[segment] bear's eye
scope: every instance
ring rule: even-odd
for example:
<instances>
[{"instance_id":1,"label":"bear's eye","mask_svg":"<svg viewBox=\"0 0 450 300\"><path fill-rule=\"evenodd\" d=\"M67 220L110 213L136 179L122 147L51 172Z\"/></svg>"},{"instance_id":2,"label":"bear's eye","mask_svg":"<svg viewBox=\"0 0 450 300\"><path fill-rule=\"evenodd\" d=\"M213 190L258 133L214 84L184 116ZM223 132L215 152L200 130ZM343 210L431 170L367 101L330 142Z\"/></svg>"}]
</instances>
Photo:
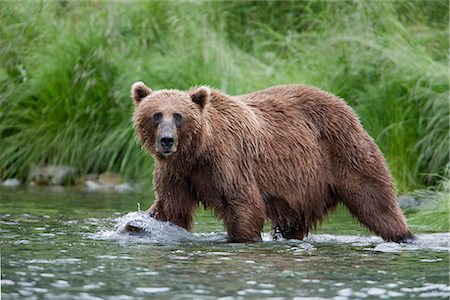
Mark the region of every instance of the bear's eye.
<instances>
[{"instance_id":1,"label":"bear's eye","mask_svg":"<svg viewBox=\"0 0 450 300\"><path fill-rule=\"evenodd\" d=\"M156 125L161 121L162 117L163 116L161 112L157 112L153 114L152 118L152 122L155 126Z\"/></svg>"},{"instance_id":2,"label":"bear's eye","mask_svg":"<svg viewBox=\"0 0 450 300\"><path fill-rule=\"evenodd\" d=\"M181 114L179 113L174 113L173 116L175 120L176 126L180 126L183 118Z\"/></svg>"}]
</instances>

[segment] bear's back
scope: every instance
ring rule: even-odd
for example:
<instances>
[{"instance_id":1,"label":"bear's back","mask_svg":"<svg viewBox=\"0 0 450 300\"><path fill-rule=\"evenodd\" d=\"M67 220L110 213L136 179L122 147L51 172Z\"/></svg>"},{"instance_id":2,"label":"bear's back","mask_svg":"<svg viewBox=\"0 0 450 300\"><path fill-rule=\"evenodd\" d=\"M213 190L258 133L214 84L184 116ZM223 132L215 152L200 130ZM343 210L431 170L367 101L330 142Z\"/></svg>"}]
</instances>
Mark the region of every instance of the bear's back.
<instances>
[{"instance_id":1,"label":"bear's back","mask_svg":"<svg viewBox=\"0 0 450 300\"><path fill-rule=\"evenodd\" d=\"M339 111L347 106L343 100L333 95L318 88L309 86L292 84L293 85L281 85L272 87L262 90L235 97L251 107L257 109L270 112L271 111L280 112L285 108L287 113L292 112L302 112L308 114L315 114L326 113L330 110Z\"/></svg>"},{"instance_id":2,"label":"bear's back","mask_svg":"<svg viewBox=\"0 0 450 300\"><path fill-rule=\"evenodd\" d=\"M338 131L344 126L348 133L348 129L359 131L360 126L359 121L352 109L340 98L332 94L311 86L299 85L292 84L276 86L244 95L236 96L236 99L243 102L257 114L261 120L273 126L277 126L283 125L287 131L293 130L292 126L296 126L299 122L306 125L310 129L321 135L329 137Z\"/></svg>"}]
</instances>

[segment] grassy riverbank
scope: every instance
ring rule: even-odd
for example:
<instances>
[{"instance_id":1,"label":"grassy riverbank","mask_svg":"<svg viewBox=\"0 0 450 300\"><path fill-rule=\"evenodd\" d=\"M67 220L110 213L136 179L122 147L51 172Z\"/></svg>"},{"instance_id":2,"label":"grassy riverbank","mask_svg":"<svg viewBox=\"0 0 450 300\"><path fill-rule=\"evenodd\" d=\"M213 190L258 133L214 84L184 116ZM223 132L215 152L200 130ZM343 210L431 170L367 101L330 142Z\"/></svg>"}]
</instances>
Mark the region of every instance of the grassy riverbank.
<instances>
[{"instance_id":1,"label":"grassy riverbank","mask_svg":"<svg viewBox=\"0 0 450 300\"><path fill-rule=\"evenodd\" d=\"M243 93L281 83L303 83L315 85L341 96L357 111L364 126L376 140L386 156L400 192L437 185L445 176L449 158L448 7L448 1L412 2L401 1L313 2L239 2L217 1L172 2L34 1L4 1L0 9L0 104L0 174L2 178L15 177L26 179L31 164L67 164L76 167L81 174L110 170L138 180L151 177L152 159L143 155L134 138L130 122L132 107L128 92L132 81L143 80L154 89L167 88L185 89L198 84L206 84L233 94Z\"/></svg>"}]
</instances>

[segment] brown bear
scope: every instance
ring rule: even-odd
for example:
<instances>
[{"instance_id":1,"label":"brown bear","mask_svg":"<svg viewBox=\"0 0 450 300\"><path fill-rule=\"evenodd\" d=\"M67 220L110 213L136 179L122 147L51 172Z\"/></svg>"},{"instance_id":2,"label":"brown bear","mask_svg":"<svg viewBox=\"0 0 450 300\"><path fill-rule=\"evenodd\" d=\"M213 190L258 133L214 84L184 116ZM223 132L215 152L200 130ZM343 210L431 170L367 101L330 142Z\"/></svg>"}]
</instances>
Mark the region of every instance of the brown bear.
<instances>
[{"instance_id":1,"label":"brown bear","mask_svg":"<svg viewBox=\"0 0 450 300\"><path fill-rule=\"evenodd\" d=\"M133 121L137 136L142 144L155 158L153 181L157 199L147 213L159 220L168 221L190 230L196 208L201 203L206 208L212 209L219 218L223 219L230 241L237 242L261 241L261 232L266 218L272 222L272 235L289 239L302 239L330 212L340 203L346 205L353 216L375 233L387 241L401 242L414 239L395 200L392 179L382 154L372 138L366 133L352 109L340 98L313 87L298 85L277 86L240 96L230 96L219 91L202 86L189 91L171 90L153 91L140 81L132 85L132 96L135 107Z\"/></svg>"}]
</instances>

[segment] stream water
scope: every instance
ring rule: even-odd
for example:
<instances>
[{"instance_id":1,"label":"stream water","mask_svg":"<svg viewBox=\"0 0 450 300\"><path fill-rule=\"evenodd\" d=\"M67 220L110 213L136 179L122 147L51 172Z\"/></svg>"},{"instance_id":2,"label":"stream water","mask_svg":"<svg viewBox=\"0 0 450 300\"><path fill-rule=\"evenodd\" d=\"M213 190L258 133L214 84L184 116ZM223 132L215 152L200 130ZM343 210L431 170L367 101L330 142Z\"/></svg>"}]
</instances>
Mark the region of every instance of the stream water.
<instances>
[{"instance_id":1,"label":"stream water","mask_svg":"<svg viewBox=\"0 0 450 300\"><path fill-rule=\"evenodd\" d=\"M227 243L222 223L207 212L200 211L192 234L168 223L158 222L137 211L137 202L144 209L150 205L151 196L138 194L115 194L86 192L73 189L34 188L30 189L0 189L1 271L1 299L10 299L218 299L410 299L415 298L448 299L450 295L449 276L450 233L441 233L412 229L419 236L413 244L384 243L380 238L369 234L342 208L304 241L272 241L267 232L263 236L264 242L248 244ZM123 228L129 221L142 228L147 233L139 235L123 234Z\"/></svg>"}]
</instances>

